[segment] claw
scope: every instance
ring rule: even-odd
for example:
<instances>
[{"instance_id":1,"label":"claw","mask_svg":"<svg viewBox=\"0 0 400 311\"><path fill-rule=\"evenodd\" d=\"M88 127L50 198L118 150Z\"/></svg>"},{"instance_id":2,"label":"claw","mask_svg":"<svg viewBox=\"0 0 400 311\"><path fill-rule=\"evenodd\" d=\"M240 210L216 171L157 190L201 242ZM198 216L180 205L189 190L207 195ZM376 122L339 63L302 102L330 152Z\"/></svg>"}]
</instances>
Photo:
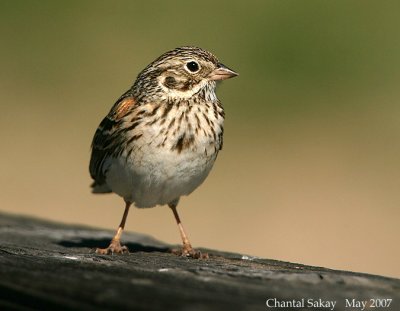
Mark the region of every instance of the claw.
<instances>
[{"instance_id":1,"label":"claw","mask_svg":"<svg viewBox=\"0 0 400 311\"><path fill-rule=\"evenodd\" d=\"M180 249L173 249L172 252L173 254L184 257L196 259L208 259L209 257L208 253L203 253L199 251L192 248L188 249L187 248L184 248Z\"/></svg>"},{"instance_id":2,"label":"claw","mask_svg":"<svg viewBox=\"0 0 400 311\"><path fill-rule=\"evenodd\" d=\"M107 255L120 254L128 254L129 252L128 248L125 246L121 246L120 242L119 240L115 240L113 239L110 244L107 248L97 248L96 251L97 254Z\"/></svg>"}]
</instances>

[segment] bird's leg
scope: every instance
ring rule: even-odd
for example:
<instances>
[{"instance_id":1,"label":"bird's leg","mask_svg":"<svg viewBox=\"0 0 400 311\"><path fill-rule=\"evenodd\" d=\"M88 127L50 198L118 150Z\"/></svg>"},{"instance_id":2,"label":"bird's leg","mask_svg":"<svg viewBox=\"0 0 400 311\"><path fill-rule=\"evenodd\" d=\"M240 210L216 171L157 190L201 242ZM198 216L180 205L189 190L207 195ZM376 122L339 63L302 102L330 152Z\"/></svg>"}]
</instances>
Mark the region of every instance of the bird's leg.
<instances>
[{"instance_id":1,"label":"bird's leg","mask_svg":"<svg viewBox=\"0 0 400 311\"><path fill-rule=\"evenodd\" d=\"M118 229L109 246L108 247L103 249L99 248L96 249L96 253L99 254L118 254L129 253L129 249L125 246L121 246L120 241L123 230L125 226L126 219L128 215L129 210L131 203L126 201L126 204L123 216L120 224Z\"/></svg>"},{"instance_id":2,"label":"bird's leg","mask_svg":"<svg viewBox=\"0 0 400 311\"><path fill-rule=\"evenodd\" d=\"M204 259L208 258L208 254L203 254L200 252L193 249L185 231L183 226L176 208L177 207L177 203L170 203L169 206L171 209L173 213L179 229L183 244L183 246L182 250L176 251L174 250L173 252L182 256L190 257L195 258L200 258Z\"/></svg>"}]
</instances>

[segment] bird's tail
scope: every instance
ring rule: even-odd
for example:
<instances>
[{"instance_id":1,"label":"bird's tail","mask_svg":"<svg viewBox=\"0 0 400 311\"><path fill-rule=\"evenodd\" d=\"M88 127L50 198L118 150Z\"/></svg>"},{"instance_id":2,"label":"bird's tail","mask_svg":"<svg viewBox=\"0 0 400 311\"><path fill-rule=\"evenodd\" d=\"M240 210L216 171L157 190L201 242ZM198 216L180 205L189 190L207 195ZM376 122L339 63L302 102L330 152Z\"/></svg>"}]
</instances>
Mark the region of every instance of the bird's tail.
<instances>
[{"instance_id":1,"label":"bird's tail","mask_svg":"<svg viewBox=\"0 0 400 311\"><path fill-rule=\"evenodd\" d=\"M101 183L101 184L95 181L91 184L90 188L91 186L92 190L92 193L97 193L95 194L104 193L111 193L112 191L106 183Z\"/></svg>"}]
</instances>

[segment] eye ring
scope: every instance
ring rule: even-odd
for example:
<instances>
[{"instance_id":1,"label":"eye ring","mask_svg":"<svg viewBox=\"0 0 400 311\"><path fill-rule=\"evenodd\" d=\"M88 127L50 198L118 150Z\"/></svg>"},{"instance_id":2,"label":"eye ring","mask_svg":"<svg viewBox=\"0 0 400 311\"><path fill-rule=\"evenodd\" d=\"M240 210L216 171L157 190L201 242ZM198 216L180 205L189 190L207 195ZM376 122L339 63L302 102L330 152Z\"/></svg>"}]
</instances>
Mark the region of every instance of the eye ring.
<instances>
[{"instance_id":1,"label":"eye ring","mask_svg":"<svg viewBox=\"0 0 400 311\"><path fill-rule=\"evenodd\" d=\"M187 70L189 70L189 72L194 73L198 72L200 69L200 68L199 64L195 61L189 61L186 65Z\"/></svg>"}]
</instances>

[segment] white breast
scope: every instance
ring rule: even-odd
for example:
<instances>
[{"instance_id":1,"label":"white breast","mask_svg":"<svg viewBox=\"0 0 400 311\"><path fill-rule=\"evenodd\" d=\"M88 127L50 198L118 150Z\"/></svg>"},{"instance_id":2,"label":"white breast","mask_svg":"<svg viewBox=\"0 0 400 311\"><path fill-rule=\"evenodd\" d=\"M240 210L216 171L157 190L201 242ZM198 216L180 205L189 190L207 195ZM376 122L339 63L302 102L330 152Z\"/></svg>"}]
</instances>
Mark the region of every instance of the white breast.
<instances>
[{"instance_id":1,"label":"white breast","mask_svg":"<svg viewBox=\"0 0 400 311\"><path fill-rule=\"evenodd\" d=\"M165 121L161 122L156 122L150 126L137 129L143 133L142 137L136 142L137 147L128 155L126 151L118 158L108 158L106 179L107 183L112 190L128 201L134 202L137 207L151 207L170 203L181 196L190 194L194 190L204 181L213 166L219 150L219 136L222 132L223 118L219 115L214 113L212 106L201 105L191 108L187 115L181 118L181 122L177 122L183 112L188 110L188 106L176 106L171 109ZM195 139L189 147L179 151L173 149L177 138L183 135L194 135ZM200 121L200 130L196 130L197 121L195 114ZM214 128L215 135L209 128L209 122ZM175 117L175 121L171 127L169 125ZM166 130L170 138L165 139ZM160 108L159 114L163 113Z\"/></svg>"}]
</instances>

